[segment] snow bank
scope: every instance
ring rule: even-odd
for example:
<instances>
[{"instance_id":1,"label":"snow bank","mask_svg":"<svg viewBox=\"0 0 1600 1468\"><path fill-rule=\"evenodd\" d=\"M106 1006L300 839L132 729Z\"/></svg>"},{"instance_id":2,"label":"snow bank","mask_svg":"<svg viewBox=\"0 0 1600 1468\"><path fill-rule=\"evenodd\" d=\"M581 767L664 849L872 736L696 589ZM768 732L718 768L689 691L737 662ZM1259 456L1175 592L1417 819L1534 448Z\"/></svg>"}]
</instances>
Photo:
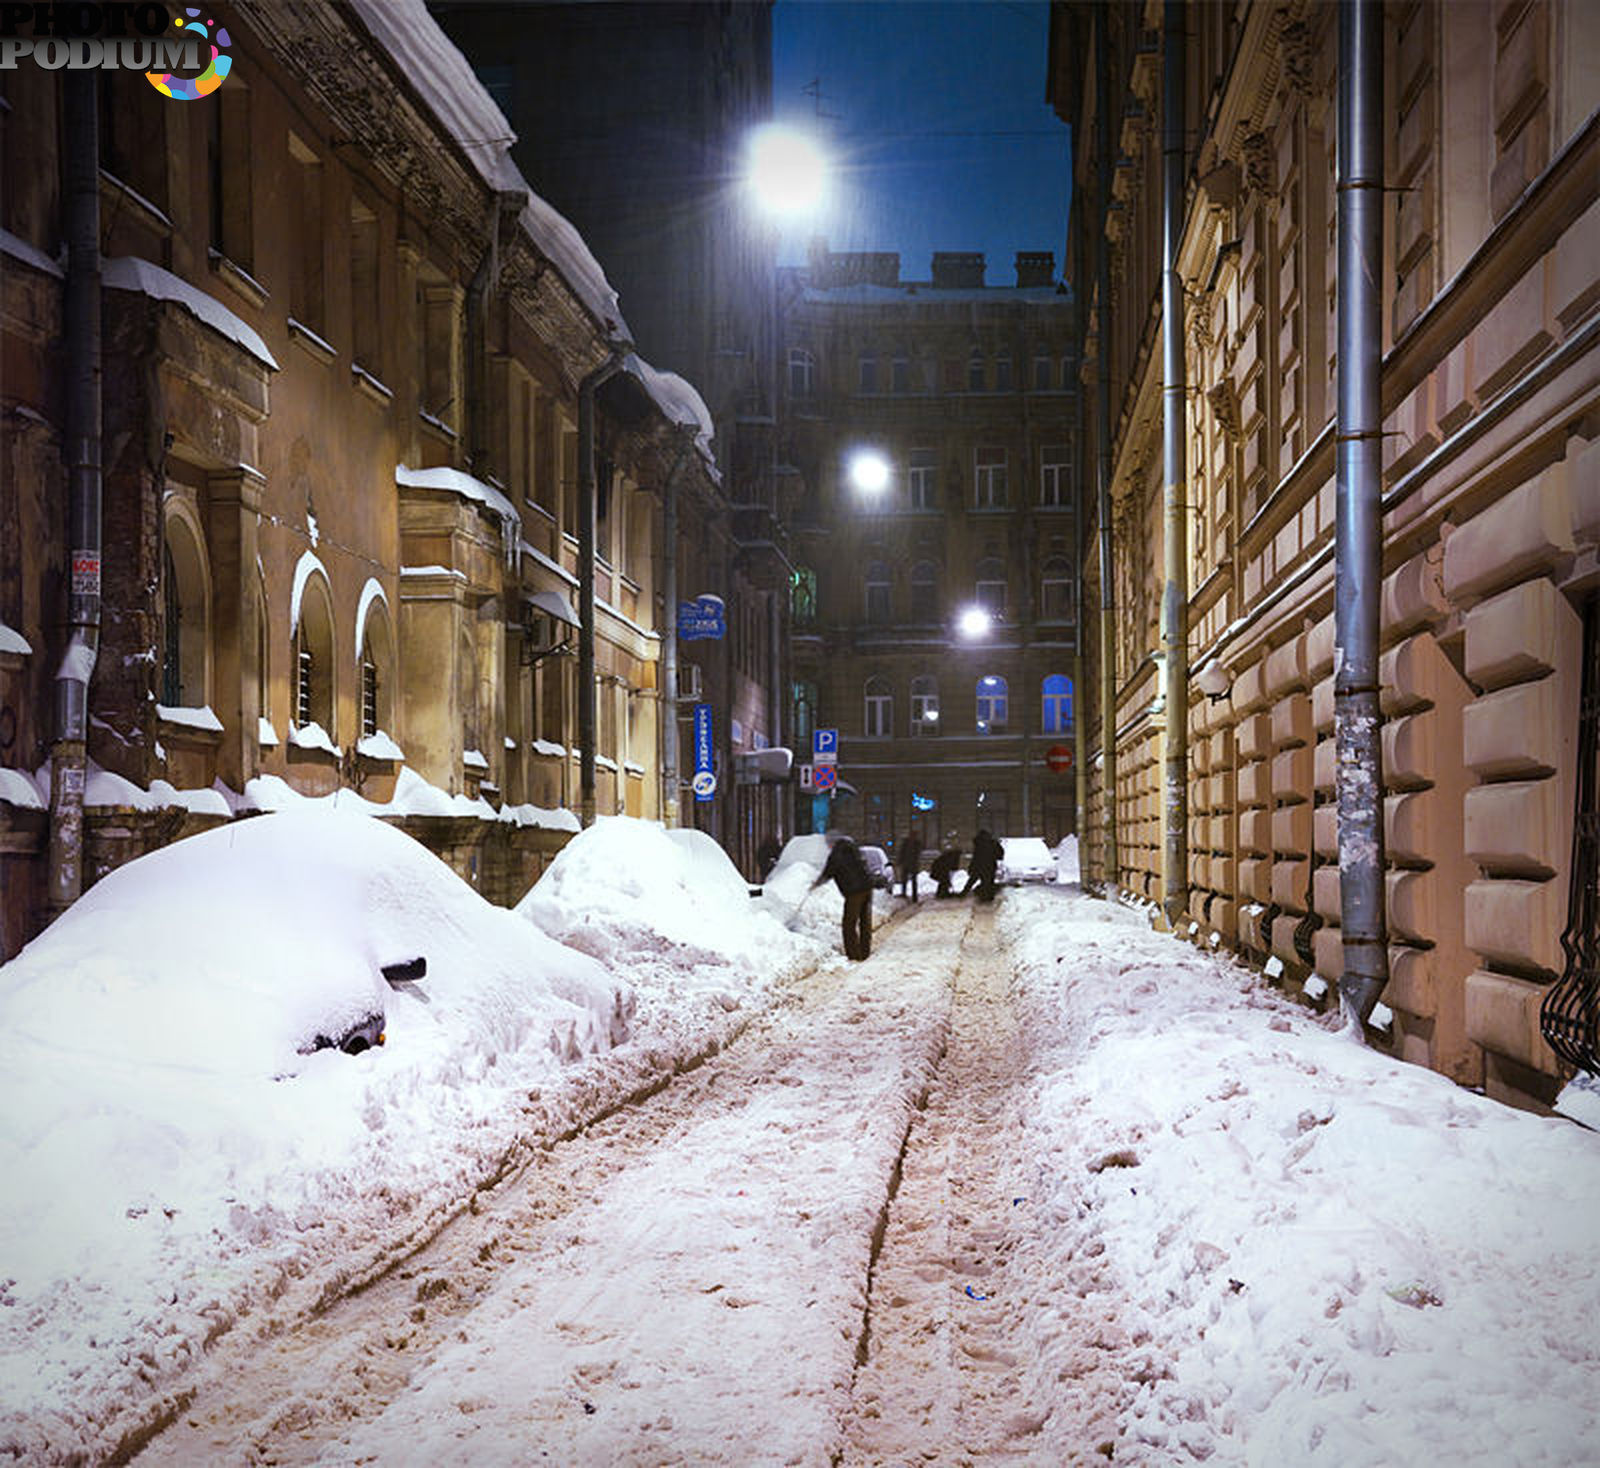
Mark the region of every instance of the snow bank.
<instances>
[{"instance_id":1,"label":"snow bank","mask_svg":"<svg viewBox=\"0 0 1600 1468\"><path fill-rule=\"evenodd\" d=\"M45 1431L88 1452L96 1410L181 1368L262 1289L262 1277L341 1268L479 1183L516 1133L529 1088L559 1076L563 1062L604 1052L625 1036L632 995L623 981L483 899L417 842L385 823L303 806L189 837L113 871L0 972L0 1063L14 1101L0 1115L0 1255L6 1275L0 1319L0 1450L37 1458ZM359 1056L303 1048L372 1012L383 1014L388 1043ZM396 993L382 980L380 966L421 956L428 964L423 982Z\"/></svg>"},{"instance_id":2,"label":"snow bank","mask_svg":"<svg viewBox=\"0 0 1600 1468\"><path fill-rule=\"evenodd\" d=\"M1600 1138L1568 1122L1519 1113L1364 1047L1263 988L1258 976L1150 932L1137 914L1045 888L1009 893L996 921L1017 965L1036 1060L1028 1154L1036 1166L1041 1267L1082 1297L1094 1292L1084 1265L1106 1266L1133 1303L1093 1344L1117 1353L1121 1378L1137 1386L1116 1459L1382 1468L1398 1463L1560 1465L1593 1460L1600 1426L1593 1390L1600 1364L1592 1323L1600 1309L1593 1220L1600 1215ZM1040 1394L1085 1342L1051 1338L1051 1310L1038 1311Z\"/></svg>"}]
</instances>

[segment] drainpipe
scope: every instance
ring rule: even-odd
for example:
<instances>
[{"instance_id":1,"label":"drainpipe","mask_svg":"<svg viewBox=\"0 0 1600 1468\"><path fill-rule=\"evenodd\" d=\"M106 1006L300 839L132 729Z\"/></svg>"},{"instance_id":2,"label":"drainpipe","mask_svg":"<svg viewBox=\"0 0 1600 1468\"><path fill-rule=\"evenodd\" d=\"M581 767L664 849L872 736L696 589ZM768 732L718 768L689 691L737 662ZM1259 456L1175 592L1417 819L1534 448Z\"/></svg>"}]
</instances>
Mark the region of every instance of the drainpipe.
<instances>
[{"instance_id":1,"label":"drainpipe","mask_svg":"<svg viewBox=\"0 0 1600 1468\"><path fill-rule=\"evenodd\" d=\"M661 735L663 799L663 822L669 830L680 825L678 699L677 695L678 641L676 626L678 599L678 479L687 457L695 430L691 426L679 425L680 447L665 483L663 502L663 596L665 615L662 649L663 711Z\"/></svg>"},{"instance_id":2,"label":"drainpipe","mask_svg":"<svg viewBox=\"0 0 1600 1468\"><path fill-rule=\"evenodd\" d=\"M465 306L466 326L466 442L469 467L472 473L484 478L487 453L484 405L485 401L484 366L488 285L497 252L498 210L490 215L491 238L467 289Z\"/></svg>"},{"instance_id":3,"label":"drainpipe","mask_svg":"<svg viewBox=\"0 0 1600 1468\"><path fill-rule=\"evenodd\" d=\"M613 341L608 359L581 380L578 396L579 562L579 606L578 701L580 758L580 823L585 829L593 824L596 812L596 787L595 596L594 567L596 544L595 394L599 387L622 369L626 348Z\"/></svg>"},{"instance_id":4,"label":"drainpipe","mask_svg":"<svg viewBox=\"0 0 1600 1468\"><path fill-rule=\"evenodd\" d=\"M1074 833L1077 837L1081 880L1085 872L1086 844L1088 833L1088 730L1085 715L1089 705L1083 681L1084 666L1085 606L1084 590L1085 520L1084 488L1088 475L1080 453L1080 472L1074 476L1074 648L1072 663L1075 802ZM1085 441L1086 418L1081 370L1086 323L1079 314L1077 332L1079 379L1075 384L1075 442L1081 446ZM1084 283L1086 269L1075 268L1074 281L1080 286ZM1074 307L1081 314L1084 309L1081 295ZM1081 247L1077 266L1083 266ZM1081 242L1086 237L1081 231L1078 237Z\"/></svg>"},{"instance_id":5,"label":"drainpipe","mask_svg":"<svg viewBox=\"0 0 1600 1468\"><path fill-rule=\"evenodd\" d=\"M67 72L64 79L64 144L66 152L65 230L68 258L64 308L67 356L66 435L69 505L69 556L68 641L56 678L56 736L53 745L47 901L52 918L70 906L83 891L84 805L89 684L97 658L101 617L102 484L101 319L98 98L94 72Z\"/></svg>"},{"instance_id":6,"label":"drainpipe","mask_svg":"<svg viewBox=\"0 0 1600 1468\"><path fill-rule=\"evenodd\" d=\"M1184 206L1185 58L1183 0L1166 0L1163 21L1163 392L1165 585L1161 613L1161 638L1164 657L1165 752L1163 805L1165 816L1163 884L1167 920L1175 927L1188 906L1188 686L1187 641L1188 564L1185 448L1186 386L1184 294L1179 266Z\"/></svg>"},{"instance_id":7,"label":"drainpipe","mask_svg":"<svg viewBox=\"0 0 1600 1468\"><path fill-rule=\"evenodd\" d=\"M1097 285L1099 328L1097 372L1097 482L1101 592L1100 607L1103 875L1108 897L1115 891L1120 875L1116 811L1117 784L1114 561L1113 557L1111 475L1110 252L1108 231L1113 163L1110 53L1106 11L1096 16L1096 94L1100 115L1098 171L1102 224L1097 246Z\"/></svg>"},{"instance_id":8,"label":"drainpipe","mask_svg":"<svg viewBox=\"0 0 1600 1468\"><path fill-rule=\"evenodd\" d=\"M1366 1023L1387 981L1387 961L1379 658L1381 567L1381 411L1379 393L1381 350L1381 252L1383 199L1382 74L1381 0L1345 0L1339 11L1340 63L1338 117L1338 344L1335 706L1336 778L1344 972L1339 986L1345 1009Z\"/></svg>"}]
</instances>

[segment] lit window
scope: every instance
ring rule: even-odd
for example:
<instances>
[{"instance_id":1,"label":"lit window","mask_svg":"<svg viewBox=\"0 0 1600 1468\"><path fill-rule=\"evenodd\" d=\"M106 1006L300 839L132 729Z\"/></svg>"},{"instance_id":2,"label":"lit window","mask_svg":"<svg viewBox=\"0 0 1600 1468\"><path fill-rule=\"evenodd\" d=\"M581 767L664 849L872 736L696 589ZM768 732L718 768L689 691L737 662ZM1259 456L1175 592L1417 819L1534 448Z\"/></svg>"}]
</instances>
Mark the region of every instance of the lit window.
<instances>
[{"instance_id":1,"label":"lit window","mask_svg":"<svg viewBox=\"0 0 1600 1468\"><path fill-rule=\"evenodd\" d=\"M978 680L976 691L977 717L977 733L982 734L1005 733L1007 722L1007 682L1003 677L996 675L986 675Z\"/></svg>"},{"instance_id":2,"label":"lit window","mask_svg":"<svg viewBox=\"0 0 1600 1468\"><path fill-rule=\"evenodd\" d=\"M1066 734L1072 732L1073 714L1073 693L1071 679L1062 674L1050 674L1042 682L1042 731L1048 734Z\"/></svg>"},{"instance_id":3,"label":"lit window","mask_svg":"<svg viewBox=\"0 0 1600 1468\"><path fill-rule=\"evenodd\" d=\"M915 735L932 735L938 733L939 703L936 678L931 675L920 675L912 679L910 695L911 732Z\"/></svg>"}]
</instances>

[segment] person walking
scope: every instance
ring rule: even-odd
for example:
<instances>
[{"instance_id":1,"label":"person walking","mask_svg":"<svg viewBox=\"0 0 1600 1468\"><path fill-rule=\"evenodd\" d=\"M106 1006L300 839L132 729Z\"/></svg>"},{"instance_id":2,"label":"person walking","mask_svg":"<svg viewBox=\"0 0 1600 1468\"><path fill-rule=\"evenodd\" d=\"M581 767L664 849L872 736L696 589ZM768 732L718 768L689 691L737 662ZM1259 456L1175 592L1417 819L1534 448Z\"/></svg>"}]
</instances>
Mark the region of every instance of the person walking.
<instances>
[{"instance_id":1,"label":"person walking","mask_svg":"<svg viewBox=\"0 0 1600 1468\"><path fill-rule=\"evenodd\" d=\"M829 852L824 865L812 885L814 889L830 879L834 881L843 897L842 936L845 955L854 960L865 960L870 954L872 880L859 848L851 839L836 831L829 831L826 836Z\"/></svg>"},{"instance_id":2,"label":"person walking","mask_svg":"<svg viewBox=\"0 0 1600 1468\"><path fill-rule=\"evenodd\" d=\"M919 836L913 830L897 848L895 861L901 896L909 896L913 902L918 901L918 883L922 850L922 846Z\"/></svg>"},{"instance_id":3,"label":"person walking","mask_svg":"<svg viewBox=\"0 0 1600 1468\"><path fill-rule=\"evenodd\" d=\"M973 853L968 869L968 876L961 895L965 896L977 885L976 901L992 902L996 894L997 868L1003 854L1002 844L986 829L981 829L975 834Z\"/></svg>"},{"instance_id":4,"label":"person walking","mask_svg":"<svg viewBox=\"0 0 1600 1468\"><path fill-rule=\"evenodd\" d=\"M951 845L943 848L930 865L929 874L936 882L936 898L949 898L952 894L952 884L953 878L959 868L962 852L959 847Z\"/></svg>"}]
</instances>

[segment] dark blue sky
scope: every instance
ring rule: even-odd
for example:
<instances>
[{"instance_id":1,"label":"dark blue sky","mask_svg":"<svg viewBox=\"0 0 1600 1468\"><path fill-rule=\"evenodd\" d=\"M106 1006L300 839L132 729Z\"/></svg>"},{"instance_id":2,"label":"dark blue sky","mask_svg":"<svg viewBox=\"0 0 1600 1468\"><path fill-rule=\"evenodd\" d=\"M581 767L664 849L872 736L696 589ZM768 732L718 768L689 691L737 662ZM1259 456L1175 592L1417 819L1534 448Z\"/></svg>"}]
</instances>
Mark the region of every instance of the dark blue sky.
<instances>
[{"instance_id":1,"label":"dark blue sky","mask_svg":"<svg viewBox=\"0 0 1600 1468\"><path fill-rule=\"evenodd\" d=\"M1016 250L1051 249L1060 275L1070 187L1069 131L1044 102L1049 4L1039 0L780 0L774 7L774 108L777 119L818 127L835 166L833 203L820 221L785 230L782 263L801 263L808 235L823 232L834 249L898 250L904 278L926 279L933 250L977 250L987 254L989 285L1011 284ZM822 118L804 87L820 82Z\"/></svg>"}]
</instances>

